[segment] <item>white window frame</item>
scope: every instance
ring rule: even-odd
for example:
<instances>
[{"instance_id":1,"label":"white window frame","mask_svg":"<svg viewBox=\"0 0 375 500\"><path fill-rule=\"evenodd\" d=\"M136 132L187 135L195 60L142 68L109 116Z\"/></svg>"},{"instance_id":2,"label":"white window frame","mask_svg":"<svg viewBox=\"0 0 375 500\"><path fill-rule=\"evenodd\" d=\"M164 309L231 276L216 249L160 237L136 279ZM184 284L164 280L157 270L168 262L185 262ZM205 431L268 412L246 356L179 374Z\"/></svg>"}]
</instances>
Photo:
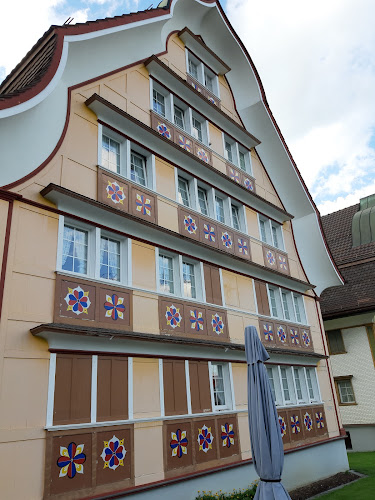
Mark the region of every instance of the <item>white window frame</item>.
<instances>
[{"instance_id":1,"label":"white window frame","mask_svg":"<svg viewBox=\"0 0 375 500\"><path fill-rule=\"evenodd\" d=\"M181 172L179 169L175 168L175 194L177 203L187 209L190 208L196 211L199 211L199 206L197 197L196 180L195 178L184 172ZM179 201L179 178L183 179L188 185L188 190L189 206L184 205L183 203Z\"/></svg>"},{"instance_id":2,"label":"white window frame","mask_svg":"<svg viewBox=\"0 0 375 500\"><path fill-rule=\"evenodd\" d=\"M156 114L162 118L167 120L173 123L173 116L174 118L173 109L172 94L167 89L160 85L155 81L151 77L150 82L150 98L151 110ZM154 110L153 99L153 93L154 89L156 91L164 97L165 109L165 115L163 115Z\"/></svg>"},{"instance_id":3,"label":"white window frame","mask_svg":"<svg viewBox=\"0 0 375 500\"><path fill-rule=\"evenodd\" d=\"M98 165L107 171L122 177L139 186L151 189L151 190L156 191L155 159L155 156L145 149L111 130L99 124L98 131ZM120 172L115 172L108 169L102 165L102 141L103 135L110 137L120 143ZM145 159L145 169L146 185L144 186L131 179L131 153L132 151Z\"/></svg>"},{"instance_id":4,"label":"white window frame","mask_svg":"<svg viewBox=\"0 0 375 500\"><path fill-rule=\"evenodd\" d=\"M95 270L95 279L109 283L116 284L129 284L129 273L128 256L129 252L130 240L124 237L114 234L109 231L96 228L95 234L96 244L96 254L97 256ZM120 244L120 280L113 280L100 277L100 257L101 241L101 237L106 237L119 242Z\"/></svg>"},{"instance_id":5,"label":"white window frame","mask_svg":"<svg viewBox=\"0 0 375 500\"><path fill-rule=\"evenodd\" d=\"M200 302L205 302L205 290L203 266L201 262L163 249L155 248L156 270L156 275L157 291L159 294L166 295L173 297L179 297L189 301ZM161 254L172 259L173 273L174 293L162 291L160 287L160 280L159 257ZM185 261L194 266L194 272L196 292L196 298L186 297L184 294L183 273L182 262Z\"/></svg>"},{"instance_id":6,"label":"white window frame","mask_svg":"<svg viewBox=\"0 0 375 500\"><path fill-rule=\"evenodd\" d=\"M210 361L208 362L209 370L210 387L211 395L211 399L212 409L213 413L230 410L233 410L234 404L234 395L232 392L233 383L231 380L231 370L230 363L226 362ZM216 405L215 402L214 392L213 375L213 365L222 365L223 378L225 405Z\"/></svg>"},{"instance_id":7,"label":"white window frame","mask_svg":"<svg viewBox=\"0 0 375 500\"><path fill-rule=\"evenodd\" d=\"M220 98L219 91L219 87L218 76L205 64L196 57L186 48L186 70L188 75L192 78L197 81L212 94ZM190 73L189 68L189 61L193 62L197 67L197 76ZM212 90L206 86L205 78L206 74L213 80L213 85Z\"/></svg>"},{"instance_id":8,"label":"white window frame","mask_svg":"<svg viewBox=\"0 0 375 500\"><path fill-rule=\"evenodd\" d=\"M321 402L321 397L319 384L316 367L304 367L306 385L307 391L307 395L310 403L317 403ZM308 382L308 380L307 373L308 369L310 374L313 373L313 378L311 378L313 394L313 397L311 397Z\"/></svg>"},{"instance_id":9,"label":"white window frame","mask_svg":"<svg viewBox=\"0 0 375 500\"><path fill-rule=\"evenodd\" d=\"M304 299L302 295L267 283L267 290L268 300L270 311L270 317L275 318L286 321L303 325L308 325L305 306ZM298 300L300 300L300 306L301 321L298 321L297 318L293 296L297 297ZM287 301L290 318L286 318L285 309L282 296L284 292L285 293ZM271 298L271 289L274 293L275 301L276 303L277 315L275 315L273 310Z\"/></svg>"},{"instance_id":10,"label":"white window frame","mask_svg":"<svg viewBox=\"0 0 375 500\"><path fill-rule=\"evenodd\" d=\"M262 242L279 250L284 251L285 247L283 231L282 225L277 223L266 217L258 213L258 224L260 239ZM277 232L278 246L276 246L272 230L272 228L275 228ZM266 239L264 240L262 235L261 226L261 220L264 224Z\"/></svg>"}]
</instances>

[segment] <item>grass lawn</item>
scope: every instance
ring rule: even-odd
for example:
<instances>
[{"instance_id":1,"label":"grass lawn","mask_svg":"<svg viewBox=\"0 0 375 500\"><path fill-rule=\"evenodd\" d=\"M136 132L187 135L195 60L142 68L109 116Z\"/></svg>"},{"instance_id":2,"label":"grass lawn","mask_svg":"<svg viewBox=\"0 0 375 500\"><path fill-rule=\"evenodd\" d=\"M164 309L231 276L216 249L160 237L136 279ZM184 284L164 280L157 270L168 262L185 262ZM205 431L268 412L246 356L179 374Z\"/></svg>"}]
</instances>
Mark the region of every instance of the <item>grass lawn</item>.
<instances>
[{"instance_id":1,"label":"grass lawn","mask_svg":"<svg viewBox=\"0 0 375 500\"><path fill-rule=\"evenodd\" d=\"M357 452L348 454L350 468L361 473L368 475L370 477L361 479L353 484L348 485L339 490L323 496L324 500L344 500L348 499L353 500L353 499L364 500L374 500L375 496L375 452Z\"/></svg>"}]
</instances>

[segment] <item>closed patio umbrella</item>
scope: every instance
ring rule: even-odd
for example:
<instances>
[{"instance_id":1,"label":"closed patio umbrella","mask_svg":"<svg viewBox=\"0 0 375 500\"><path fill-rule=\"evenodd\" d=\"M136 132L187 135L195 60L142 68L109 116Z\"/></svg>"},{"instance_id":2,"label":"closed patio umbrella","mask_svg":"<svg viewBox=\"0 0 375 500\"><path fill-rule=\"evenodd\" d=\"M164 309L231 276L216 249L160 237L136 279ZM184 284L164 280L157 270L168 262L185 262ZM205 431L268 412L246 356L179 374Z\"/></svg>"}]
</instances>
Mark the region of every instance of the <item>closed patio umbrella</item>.
<instances>
[{"instance_id":1,"label":"closed patio umbrella","mask_svg":"<svg viewBox=\"0 0 375 500\"><path fill-rule=\"evenodd\" d=\"M252 455L255 469L260 478L254 500L272 500L291 499L281 482L281 476L283 468L284 456L283 445L278 417L266 369L263 363L269 359L269 355L259 339L256 328L248 325L245 329L245 345L248 370L248 413Z\"/></svg>"}]
</instances>

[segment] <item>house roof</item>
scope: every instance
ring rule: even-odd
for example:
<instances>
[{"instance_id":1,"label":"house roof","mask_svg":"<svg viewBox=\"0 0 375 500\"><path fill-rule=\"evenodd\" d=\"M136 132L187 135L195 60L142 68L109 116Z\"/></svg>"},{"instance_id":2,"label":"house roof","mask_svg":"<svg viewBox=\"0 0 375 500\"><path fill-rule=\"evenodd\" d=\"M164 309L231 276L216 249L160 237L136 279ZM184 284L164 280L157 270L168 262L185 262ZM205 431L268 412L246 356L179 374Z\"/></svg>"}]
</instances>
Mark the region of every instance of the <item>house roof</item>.
<instances>
[{"instance_id":1,"label":"house roof","mask_svg":"<svg viewBox=\"0 0 375 500\"><path fill-rule=\"evenodd\" d=\"M322 315L325 320L375 309L375 243L370 243L354 247L352 245L352 221L354 216L360 209L361 205L357 204L322 217L322 226L332 255L345 281L345 285L327 288L321 295L321 305Z\"/></svg>"}]
</instances>

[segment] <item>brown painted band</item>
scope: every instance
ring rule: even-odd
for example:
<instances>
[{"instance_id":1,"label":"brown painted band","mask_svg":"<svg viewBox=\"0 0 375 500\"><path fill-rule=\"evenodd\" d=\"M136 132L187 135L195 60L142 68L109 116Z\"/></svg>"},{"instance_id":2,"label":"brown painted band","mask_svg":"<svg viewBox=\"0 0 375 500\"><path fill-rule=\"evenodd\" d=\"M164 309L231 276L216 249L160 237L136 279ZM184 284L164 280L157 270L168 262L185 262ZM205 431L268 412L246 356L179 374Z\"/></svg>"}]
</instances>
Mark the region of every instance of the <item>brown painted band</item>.
<instances>
[{"instance_id":1,"label":"brown painted band","mask_svg":"<svg viewBox=\"0 0 375 500\"><path fill-rule=\"evenodd\" d=\"M4 294L5 282L7 266L8 255L9 249L9 244L11 229L14 200L12 199L8 199L9 203L8 206L8 210L6 228L4 242L2 264L1 268L0 281L0 321L2 314L2 309Z\"/></svg>"},{"instance_id":2,"label":"brown painted band","mask_svg":"<svg viewBox=\"0 0 375 500\"><path fill-rule=\"evenodd\" d=\"M147 484L148 485L137 486L124 490L120 490L111 494L99 495L86 497L81 500L102 500L118 498L131 494L140 493L157 488L170 485L210 474L227 470L241 466L245 466L253 463L253 459L248 459L239 461L228 464L221 467L217 467L194 473L178 476L171 479L163 480ZM308 444L284 451L284 454L294 453L295 452L339 440L344 439L344 436L339 436L318 441L314 443Z\"/></svg>"}]
</instances>

